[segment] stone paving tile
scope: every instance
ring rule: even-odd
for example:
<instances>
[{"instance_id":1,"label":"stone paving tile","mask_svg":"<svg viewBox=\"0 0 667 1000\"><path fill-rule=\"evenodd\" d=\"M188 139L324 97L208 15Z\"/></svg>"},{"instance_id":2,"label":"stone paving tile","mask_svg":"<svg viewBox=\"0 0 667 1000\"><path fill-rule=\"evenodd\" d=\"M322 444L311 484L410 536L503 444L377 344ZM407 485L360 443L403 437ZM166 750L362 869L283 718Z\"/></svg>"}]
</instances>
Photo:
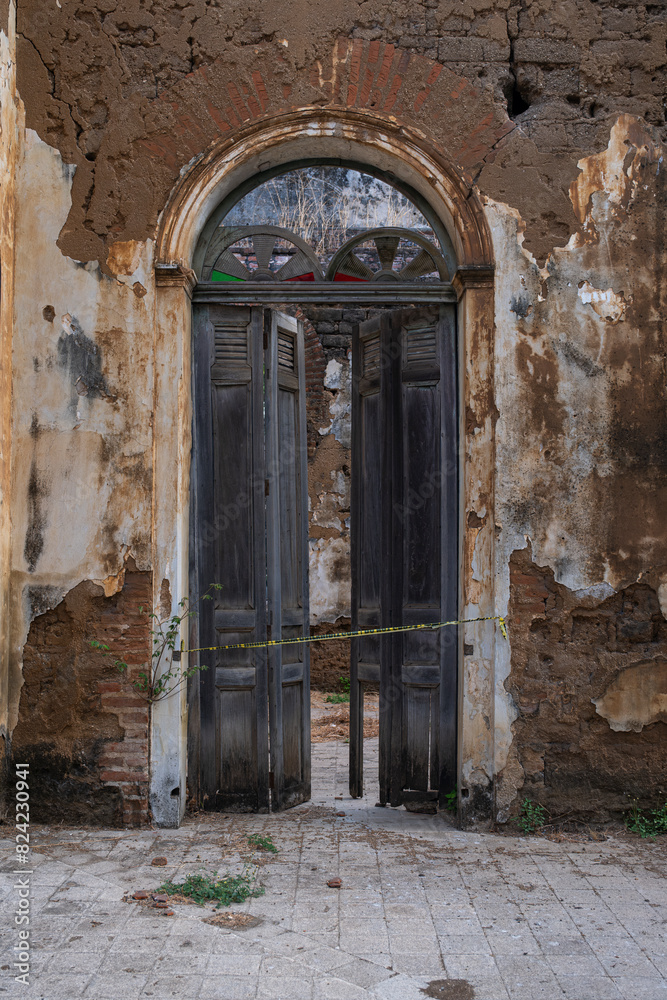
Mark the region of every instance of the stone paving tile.
<instances>
[{"instance_id":1,"label":"stone paving tile","mask_svg":"<svg viewBox=\"0 0 667 1000\"><path fill-rule=\"evenodd\" d=\"M202 977L188 972L187 974L173 975L163 979L149 977L143 990L139 995L141 999L150 997L157 998L182 998L186 1000L200 997L203 981Z\"/></svg>"},{"instance_id":2,"label":"stone paving tile","mask_svg":"<svg viewBox=\"0 0 667 1000\"><path fill-rule=\"evenodd\" d=\"M0 997L41 1000L166 1000L173 997L202 1000L421 1000L430 979L462 978L474 987L477 1000L667 1000L667 853L664 846L613 837L600 845L468 833L456 830L449 819L375 808L376 794L370 782L367 797L352 802L347 795L346 748L343 744L318 744L314 754L313 802L276 816L196 815L175 831L33 830L33 983L27 989L10 978L13 945L11 859L13 840L0 841L0 966ZM258 875L267 893L235 908L261 918L257 927L234 931L201 922L212 910L180 903L171 919L120 899L130 889L156 887L165 878L199 870L242 870L243 860L224 845L250 833L270 834L281 849L277 856L264 858ZM367 744L369 776L377 765L377 745ZM169 858L168 867L155 870L149 863L159 853ZM329 889L325 882L335 874L343 879L342 890Z\"/></svg>"},{"instance_id":3,"label":"stone paving tile","mask_svg":"<svg viewBox=\"0 0 667 1000\"><path fill-rule=\"evenodd\" d=\"M84 996L85 989L92 977L90 974L68 975L52 975L48 973L41 977L38 985L34 983L28 988L32 990L33 995L48 1000L67 1000ZM27 995L25 986L13 983L10 987L9 996L13 998Z\"/></svg>"},{"instance_id":4,"label":"stone paving tile","mask_svg":"<svg viewBox=\"0 0 667 1000\"><path fill-rule=\"evenodd\" d=\"M643 979L635 977L620 977L613 980L621 995L626 1000L663 1000L667 995L667 984L663 981L656 981L652 979Z\"/></svg>"},{"instance_id":5,"label":"stone paving tile","mask_svg":"<svg viewBox=\"0 0 667 1000\"><path fill-rule=\"evenodd\" d=\"M90 997L96 1000L132 1000L140 994L147 982L148 976L144 974L118 972L104 975L100 974L93 976L83 994L86 1000Z\"/></svg>"},{"instance_id":6,"label":"stone paving tile","mask_svg":"<svg viewBox=\"0 0 667 1000\"><path fill-rule=\"evenodd\" d=\"M393 971L410 976L423 977L429 980L444 978L444 966L441 956L437 953L422 953L416 952L411 954L393 954Z\"/></svg>"},{"instance_id":7,"label":"stone paving tile","mask_svg":"<svg viewBox=\"0 0 667 1000\"><path fill-rule=\"evenodd\" d=\"M593 978L582 976L580 977L566 977L559 980L563 995L568 1000L608 1000L623 1000L623 996L612 979L597 977Z\"/></svg>"},{"instance_id":8,"label":"stone paving tile","mask_svg":"<svg viewBox=\"0 0 667 1000\"><path fill-rule=\"evenodd\" d=\"M61 952L55 955L49 966L49 973L56 974L94 973L98 971L104 959L104 953L82 952L70 950Z\"/></svg>"},{"instance_id":9,"label":"stone paving tile","mask_svg":"<svg viewBox=\"0 0 667 1000\"><path fill-rule=\"evenodd\" d=\"M398 975L376 986L372 993L382 1000L424 1000L424 996L423 989L426 984L426 979L415 980L405 975Z\"/></svg>"},{"instance_id":10,"label":"stone paving tile","mask_svg":"<svg viewBox=\"0 0 667 1000\"><path fill-rule=\"evenodd\" d=\"M247 978L232 976L222 976L208 977L204 978L201 987L199 996L204 1000L248 1000L257 996L257 976Z\"/></svg>"},{"instance_id":11,"label":"stone paving tile","mask_svg":"<svg viewBox=\"0 0 667 1000\"><path fill-rule=\"evenodd\" d=\"M330 977L321 979L317 984L316 1000L367 1000L372 994L360 987L337 978ZM423 994L419 999L423 1000Z\"/></svg>"},{"instance_id":12,"label":"stone paving tile","mask_svg":"<svg viewBox=\"0 0 667 1000\"><path fill-rule=\"evenodd\" d=\"M267 973L259 978L256 996L262 1000L312 1000L314 987L312 980L291 976L274 976Z\"/></svg>"}]
</instances>

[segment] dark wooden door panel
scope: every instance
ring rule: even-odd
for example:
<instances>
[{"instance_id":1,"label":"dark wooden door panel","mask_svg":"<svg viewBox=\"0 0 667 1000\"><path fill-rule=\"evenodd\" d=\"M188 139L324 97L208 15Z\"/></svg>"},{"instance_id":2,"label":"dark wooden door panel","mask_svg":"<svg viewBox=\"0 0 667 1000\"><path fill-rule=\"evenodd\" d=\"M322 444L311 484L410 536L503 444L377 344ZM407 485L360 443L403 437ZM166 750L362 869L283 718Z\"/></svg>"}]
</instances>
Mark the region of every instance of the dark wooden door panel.
<instances>
[{"instance_id":1,"label":"dark wooden door panel","mask_svg":"<svg viewBox=\"0 0 667 1000\"><path fill-rule=\"evenodd\" d=\"M264 811L294 804L310 796L309 654L303 643L267 649L222 649L224 645L265 641L269 637L291 638L308 632L307 494L305 436L305 383L303 331L297 322L274 312L209 304L195 307L194 372L195 389L193 517L194 565L198 591L202 594L211 583L222 584L213 601L203 603L199 624L199 645L218 647L200 657L210 668L199 675L200 755L200 795L208 809Z\"/></svg>"},{"instance_id":2,"label":"dark wooden door panel","mask_svg":"<svg viewBox=\"0 0 667 1000\"><path fill-rule=\"evenodd\" d=\"M267 452L267 600L271 637L287 639L308 634L309 622L306 426L305 419L305 361L302 323L275 311L267 312L265 319L266 438ZM269 649L269 692L272 789L272 810L280 810L310 798L310 700L309 651L306 644L288 645Z\"/></svg>"},{"instance_id":3,"label":"dark wooden door panel","mask_svg":"<svg viewBox=\"0 0 667 1000\"><path fill-rule=\"evenodd\" d=\"M456 618L458 601L458 558L456 349L453 307L388 311L360 326L353 342L352 628L437 622ZM454 630L396 634L352 642L351 667L350 794L362 794L363 688L373 678L380 677L380 799L393 805L441 797L453 788L456 780L456 729L457 643Z\"/></svg>"},{"instance_id":4,"label":"dark wooden door panel","mask_svg":"<svg viewBox=\"0 0 667 1000\"><path fill-rule=\"evenodd\" d=\"M199 625L200 644L207 647L262 640L266 635L264 524L263 355L263 318L260 310L210 305L197 306L194 315L195 398L194 441L196 477L193 492L195 567L198 593L204 593L212 583L222 585L211 600L202 603ZM245 811L267 811L269 802L267 665L265 650L218 650L199 654L209 669L200 674L200 794L206 808Z\"/></svg>"},{"instance_id":5,"label":"dark wooden door panel","mask_svg":"<svg viewBox=\"0 0 667 1000\"><path fill-rule=\"evenodd\" d=\"M381 577L383 566L382 474L384 441L381 348L381 323L379 317L362 324L353 340L352 377L353 383L351 425L352 429L351 529L351 631L381 626ZM380 674L380 638L368 637L351 640L350 683L350 792L354 798L363 795L363 707L365 686L372 677L377 684Z\"/></svg>"}]
</instances>

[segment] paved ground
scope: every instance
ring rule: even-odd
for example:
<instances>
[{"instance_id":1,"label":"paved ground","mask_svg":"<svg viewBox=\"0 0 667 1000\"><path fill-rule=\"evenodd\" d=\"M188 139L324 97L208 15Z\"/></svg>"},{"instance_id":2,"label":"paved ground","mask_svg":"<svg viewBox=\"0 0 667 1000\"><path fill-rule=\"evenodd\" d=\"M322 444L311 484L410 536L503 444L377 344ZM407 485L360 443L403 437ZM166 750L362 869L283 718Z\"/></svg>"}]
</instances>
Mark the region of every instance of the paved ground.
<instances>
[{"instance_id":1,"label":"paved ground","mask_svg":"<svg viewBox=\"0 0 667 1000\"><path fill-rule=\"evenodd\" d=\"M314 746L314 801L280 816L206 817L189 819L180 830L138 832L34 827L31 985L26 987L12 980L15 905L13 841L3 840L0 871L2 897L0 997L111 1000L185 998L295 1000L422 1000L426 995L454 1000L611 1000L667 1000L667 851L665 845L631 840L621 833L599 843L461 833L444 819L376 808L372 787L367 798L354 803L347 797L346 745L338 741ZM177 878L199 870L240 871L239 845L254 832L271 835L281 851L276 857L263 855L259 875L266 895L233 908L262 918L256 926L234 931L202 922L212 911L180 903L171 918L121 899L129 891L156 888L164 874ZM372 774L377 741L368 741L368 772ZM167 869L149 866L156 854L168 857ZM343 888L330 890L325 882L338 875Z\"/></svg>"}]
</instances>

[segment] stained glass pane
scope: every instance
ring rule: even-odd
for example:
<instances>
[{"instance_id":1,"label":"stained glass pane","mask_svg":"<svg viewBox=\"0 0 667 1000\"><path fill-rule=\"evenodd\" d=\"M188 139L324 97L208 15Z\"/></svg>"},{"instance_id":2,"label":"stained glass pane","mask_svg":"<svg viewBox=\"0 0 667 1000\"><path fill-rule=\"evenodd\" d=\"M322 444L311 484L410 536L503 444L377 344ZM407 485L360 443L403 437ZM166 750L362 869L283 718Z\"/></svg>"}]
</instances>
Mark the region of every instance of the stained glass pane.
<instances>
[{"instance_id":1,"label":"stained glass pane","mask_svg":"<svg viewBox=\"0 0 667 1000\"><path fill-rule=\"evenodd\" d=\"M244 281L245 279L237 277L218 271L214 269L211 273L211 277L210 280L216 282L229 282Z\"/></svg>"}]
</instances>

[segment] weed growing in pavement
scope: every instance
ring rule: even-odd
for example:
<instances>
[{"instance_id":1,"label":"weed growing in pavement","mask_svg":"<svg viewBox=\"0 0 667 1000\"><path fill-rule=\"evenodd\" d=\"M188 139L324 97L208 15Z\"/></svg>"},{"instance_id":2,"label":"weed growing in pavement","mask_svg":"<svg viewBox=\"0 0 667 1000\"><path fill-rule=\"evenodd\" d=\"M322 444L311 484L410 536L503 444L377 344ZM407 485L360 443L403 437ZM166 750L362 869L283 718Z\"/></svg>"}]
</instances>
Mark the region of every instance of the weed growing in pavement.
<instances>
[{"instance_id":1,"label":"weed growing in pavement","mask_svg":"<svg viewBox=\"0 0 667 1000\"><path fill-rule=\"evenodd\" d=\"M444 795L446 812L456 814L458 810L457 795L457 786L455 785L453 790Z\"/></svg>"},{"instance_id":2,"label":"weed growing in pavement","mask_svg":"<svg viewBox=\"0 0 667 1000\"><path fill-rule=\"evenodd\" d=\"M348 703L350 700L350 678L340 674L339 679L339 683L342 690L341 693L335 693L327 695L325 699L326 702L335 704Z\"/></svg>"},{"instance_id":3,"label":"weed growing in pavement","mask_svg":"<svg viewBox=\"0 0 667 1000\"><path fill-rule=\"evenodd\" d=\"M525 798L522 804L521 809L516 821L523 833L527 835L533 832L546 824L547 820L547 813L544 807L528 798Z\"/></svg>"},{"instance_id":4,"label":"weed growing in pavement","mask_svg":"<svg viewBox=\"0 0 667 1000\"><path fill-rule=\"evenodd\" d=\"M211 902L217 902L217 908L243 902L248 898L261 896L265 892L264 888L256 884L257 870L252 873L247 865L241 874L236 876L228 875L218 879L216 871L211 875L188 875L182 883L166 881L159 887L159 891L171 896L185 896L201 906Z\"/></svg>"},{"instance_id":5,"label":"weed growing in pavement","mask_svg":"<svg viewBox=\"0 0 667 1000\"><path fill-rule=\"evenodd\" d=\"M655 839L657 835L667 834L667 802L660 808L649 810L641 810L635 800L624 818L627 829L634 833L638 833L641 837Z\"/></svg>"},{"instance_id":6,"label":"weed growing in pavement","mask_svg":"<svg viewBox=\"0 0 667 1000\"><path fill-rule=\"evenodd\" d=\"M254 847L261 851L273 853L279 853L279 848L274 844L271 836L262 836L258 834L251 834L247 839L249 846Z\"/></svg>"}]
</instances>

